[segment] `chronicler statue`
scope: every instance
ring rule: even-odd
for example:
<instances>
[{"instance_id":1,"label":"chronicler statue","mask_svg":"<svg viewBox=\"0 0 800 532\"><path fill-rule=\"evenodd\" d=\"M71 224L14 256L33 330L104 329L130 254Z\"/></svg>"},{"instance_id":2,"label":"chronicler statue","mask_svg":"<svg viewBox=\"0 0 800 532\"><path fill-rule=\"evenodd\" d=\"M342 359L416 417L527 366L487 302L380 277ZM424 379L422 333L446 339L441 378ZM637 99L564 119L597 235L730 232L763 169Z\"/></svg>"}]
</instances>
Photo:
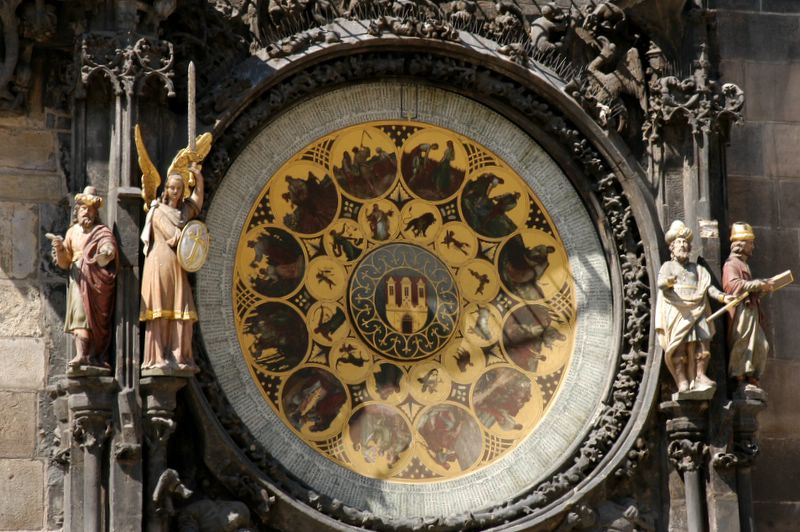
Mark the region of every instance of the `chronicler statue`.
<instances>
[{"instance_id":1,"label":"chronicler statue","mask_svg":"<svg viewBox=\"0 0 800 532\"><path fill-rule=\"evenodd\" d=\"M73 224L63 238L47 233L47 238L51 240L53 258L58 267L69 271L65 323L64 330L74 336L76 354L68 364L71 371L79 370L83 366L109 368L107 350L110 343L115 291L115 284L118 267L118 256L116 240L111 230L99 222L98 211L104 200L97 195L95 187L87 186L82 193L76 194Z\"/></svg>"},{"instance_id":2,"label":"chronicler statue","mask_svg":"<svg viewBox=\"0 0 800 532\"><path fill-rule=\"evenodd\" d=\"M709 296L721 303L730 303L736 298L726 295L712 284L711 275L703 266L689 260L693 232L680 221L674 221L665 235L671 254L671 260L663 264L658 275L658 295L656 309L656 330L659 342L664 352L665 361L678 387L678 392L673 399L710 399L716 389L716 383L707 376L710 354L709 345L715 331L713 324L707 319L710 314Z\"/></svg>"},{"instance_id":3,"label":"chronicler statue","mask_svg":"<svg viewBox=\"0 0 800 532\"><path fill-rule=\"evenodd\" d=\"M737 380L740 387L758 387L760 377L764 369L769 349L769 345L763 329L763 317L760 306L760 298L762 294L771 292L776 288L774 279L753 279L748 262L755 247L755 235L751 226L742 222L733 223L730 236L731 252L723 267L723 288L726 293L736 298L745 297L741 303L728 310L730 317L728 336L729 350L729 375Z\"/></svg>"}]
</instances>

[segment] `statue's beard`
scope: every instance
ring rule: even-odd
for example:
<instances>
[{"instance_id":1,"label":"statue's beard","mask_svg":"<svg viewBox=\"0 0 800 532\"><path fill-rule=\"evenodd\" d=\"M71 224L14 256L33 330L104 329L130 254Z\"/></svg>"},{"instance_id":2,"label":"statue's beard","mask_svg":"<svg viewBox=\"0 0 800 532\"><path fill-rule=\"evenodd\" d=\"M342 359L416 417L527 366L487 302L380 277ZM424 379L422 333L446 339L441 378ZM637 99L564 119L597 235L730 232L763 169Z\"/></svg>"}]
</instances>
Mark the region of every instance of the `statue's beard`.
<instances>
[{"instance_id":1,"label":"statue's beard","mask_svg":"<svg viewBox=\"0 0 800 532\"><path fill-rule=\"evenodd\" d=\"M674 260L676 260L681 263L685 263L689 257L689 251L685 249L678 248L674 250L672 255Z\"/></svg>"},{"instance_id":2,"label":"statue's beard","mask_svg":"<svg viewBox=\"0 0 800 532\"><path fill-rule=\"evenodd\" d=\"M78 219L78 223L84 230L89 229L94 225L95 221L94 217L88 216L79 216Z\"/></svg>"}]
</instances>

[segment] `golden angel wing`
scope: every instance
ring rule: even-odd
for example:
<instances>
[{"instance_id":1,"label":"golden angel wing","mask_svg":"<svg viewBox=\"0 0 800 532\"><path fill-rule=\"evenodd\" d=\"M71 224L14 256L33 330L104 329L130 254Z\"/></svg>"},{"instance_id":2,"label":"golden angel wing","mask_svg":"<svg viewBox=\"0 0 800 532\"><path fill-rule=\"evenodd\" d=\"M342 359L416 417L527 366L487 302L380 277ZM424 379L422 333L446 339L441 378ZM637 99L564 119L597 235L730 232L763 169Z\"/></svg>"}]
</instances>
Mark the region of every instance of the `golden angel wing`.
<instances>
[{"instance_id":1,"label":"golden angel wing","mask_svg":"<svg viewBox=\"0 0 800 532\"><path fill-rule=\"evenodd\" d=\"M138 161L142 174L141 180L142 188L142 197L144 201L144 210L148 211L151 203L156 197L158 188L161 183L161 178L157 169L150 158L143 140L140 128L138 124L135 125L135 142L138 154Z\"/></svg>"},{"instance_id":2,"label":"golden angel wing","mask_svg":"<svg viewBox=\"0 0 800 532\"><path fill-rule=\"evenodd\" d=\"M190 151L188 147L182 149L177 153L169 167L167 175L178 174L182 176L184 181L184 197L188 197L191 193L191 189L195 184L193 175L188 169L190 162L201 164L210 151L213 141L212 133L208 132L200 135L196 139L196 146L194 151Z\"/></svg>"}]
</instances>

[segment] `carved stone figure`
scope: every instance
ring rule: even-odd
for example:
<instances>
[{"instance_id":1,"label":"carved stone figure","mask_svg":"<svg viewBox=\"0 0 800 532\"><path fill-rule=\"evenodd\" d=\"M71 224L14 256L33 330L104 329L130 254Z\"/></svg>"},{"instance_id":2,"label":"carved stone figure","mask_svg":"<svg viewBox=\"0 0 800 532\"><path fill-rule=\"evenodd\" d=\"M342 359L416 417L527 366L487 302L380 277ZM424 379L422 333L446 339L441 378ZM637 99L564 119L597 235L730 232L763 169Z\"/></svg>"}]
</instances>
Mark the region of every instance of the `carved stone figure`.
<instances>
[{"instance_id":1,"label":"carved stone figure","mask_svg":"<svg viewBox=\"0 0 800 532\"><path fill-rule=\"evenodd\" d=\"M111 320L113 313L118 256L116 240L110 228L98 222L98 211L103 201L94 188L90 186L75 196L75 217L64 238L47 233L47 237L51 240L53 257L59 267L69 271L69 284L67 294L67 306L64 330L74 335L76 355L69 363L70 368L76 369L82 366L97 366L109 368L106 353L111 337Z\"/></svg>"},{"instance_id":2,"label":"carved stone figure","mask_svg":"<svg viewBox=\"0 0 800 532\"><path fill-rule=\"evenodd\" d=\"M248 532L252 531L250 512L248 508L244 503L237 501L218 501L205 499L191 503L179 512L178 521L178 531L183 532Z\"/></svg>"},{"instance_id":3,"label":"carved stone figure","mask_svg":"<svg viewBox=\"0 0 800 532\"><path fill-rule=\"evenodd\" d=\"M194 176L195 186L190 196L185 197L184 189L190 186L179 173L170 173L160 200L154 203L149 212L141 238L144 243L145 260L142 277L140 321L146 321L145 345L142 369L187 370L197 370L193 361L191 342L194 322L198 318L186 271L179 264L176 250L183 227L201 212L204 194L203 177L199 167L193 163L189 167L189 172Z\"/></svg>"},{"instance_id":4,"label":"carved stone figure","mask_svg":"<svg viewBox=\"0 0 800 532\"><path fill-rule=\"evenodd\" d=\"M689 260L692 236L691 230L680 221L674 221L665 235L671 254L671 260L663 264L659 272L658 281L659 290L656 309L656 330L659 342L664 352L665 361L678 387L678 393L675 399L710 399L717 386L706 374L710 356L709 343L715 331L712 323L706 320L710 313L708 295L721 303L732 302L734 298L725 294L712 285L710 273L702 266Z\"/></svg>"},{"instance_id":5,"label":"carved stone figure","mask_svg":"<svg viewBox=\"0 0 800 532\"><path fill-rule=\"evenodd\" d=\"M548 52L559 50L563 43L562 41L569 24L569 18L563 9L553 2L549 2L541 7L540 16L532 22L529 34L532 42L536 48L541 52Z\"/></svg>"},{"instance_id":6,"label":"carved stone figure","mask_svg":"<svg viewBox=\"0 0 800 532\"><path fill-rule=\"evenodd\" d=\"M729 366L729 375L737 379L740 385L758 387L760 377L764 369L769 349L769 345L762 326L763 318L759 301L761 294L770 292L775 288L771 279L753 279L748 262L755 247L755 236L751 225L741 222L733 223L731 234L731 252L723 267L723 290L732 297L737 298L747 292L749 294L744 301L729 310L730 318L728 336L730 349Z\"/></svg>"},{"instance_id":7,"label":"carved stone figure","mask_svg":"<svg viewBox=\"0 0 800 532\"><path fill-rule=\"evenodd\" d=\"M192 502L176 511L174 504L176 500L190 499L195 493L183 484L177 471L168 468L163 471L159 477L152 496L156 514L162 516L172 516L177 514L178 525L177 530L181 532L247 532L251 530L251 524L250 511L244 503L237 501L213 500L203 499Z\"/></svg>"}]
</instances>

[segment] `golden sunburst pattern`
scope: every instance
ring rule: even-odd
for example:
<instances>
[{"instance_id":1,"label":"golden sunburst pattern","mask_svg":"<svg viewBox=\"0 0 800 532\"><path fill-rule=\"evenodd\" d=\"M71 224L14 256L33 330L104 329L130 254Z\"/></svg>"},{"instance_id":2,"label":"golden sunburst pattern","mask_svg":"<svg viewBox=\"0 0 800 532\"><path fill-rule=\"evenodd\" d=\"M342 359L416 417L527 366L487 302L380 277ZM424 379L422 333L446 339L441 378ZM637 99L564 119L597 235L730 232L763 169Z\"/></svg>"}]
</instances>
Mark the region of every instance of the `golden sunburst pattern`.
<instances>
[{"instance_id":1,"label":"golden sunburst pattern","mask_svg":"<svg viewBox=\"0 0 800 532\"><path fill-rule=\"evenodd\" d=\"M536 426L562 383L574 345L577 312L574 286L565 249L552 220L526 182L499 157L473 140L442 128L418 122L382 121L360 124L329 134L297 152L269 180L252 208L238 243L232 294L240 343L255 382L278 417L311 448L337 463L367 477L414 483L454 478L486 466L511 452Z\"/></svg>"}]
</instances>

